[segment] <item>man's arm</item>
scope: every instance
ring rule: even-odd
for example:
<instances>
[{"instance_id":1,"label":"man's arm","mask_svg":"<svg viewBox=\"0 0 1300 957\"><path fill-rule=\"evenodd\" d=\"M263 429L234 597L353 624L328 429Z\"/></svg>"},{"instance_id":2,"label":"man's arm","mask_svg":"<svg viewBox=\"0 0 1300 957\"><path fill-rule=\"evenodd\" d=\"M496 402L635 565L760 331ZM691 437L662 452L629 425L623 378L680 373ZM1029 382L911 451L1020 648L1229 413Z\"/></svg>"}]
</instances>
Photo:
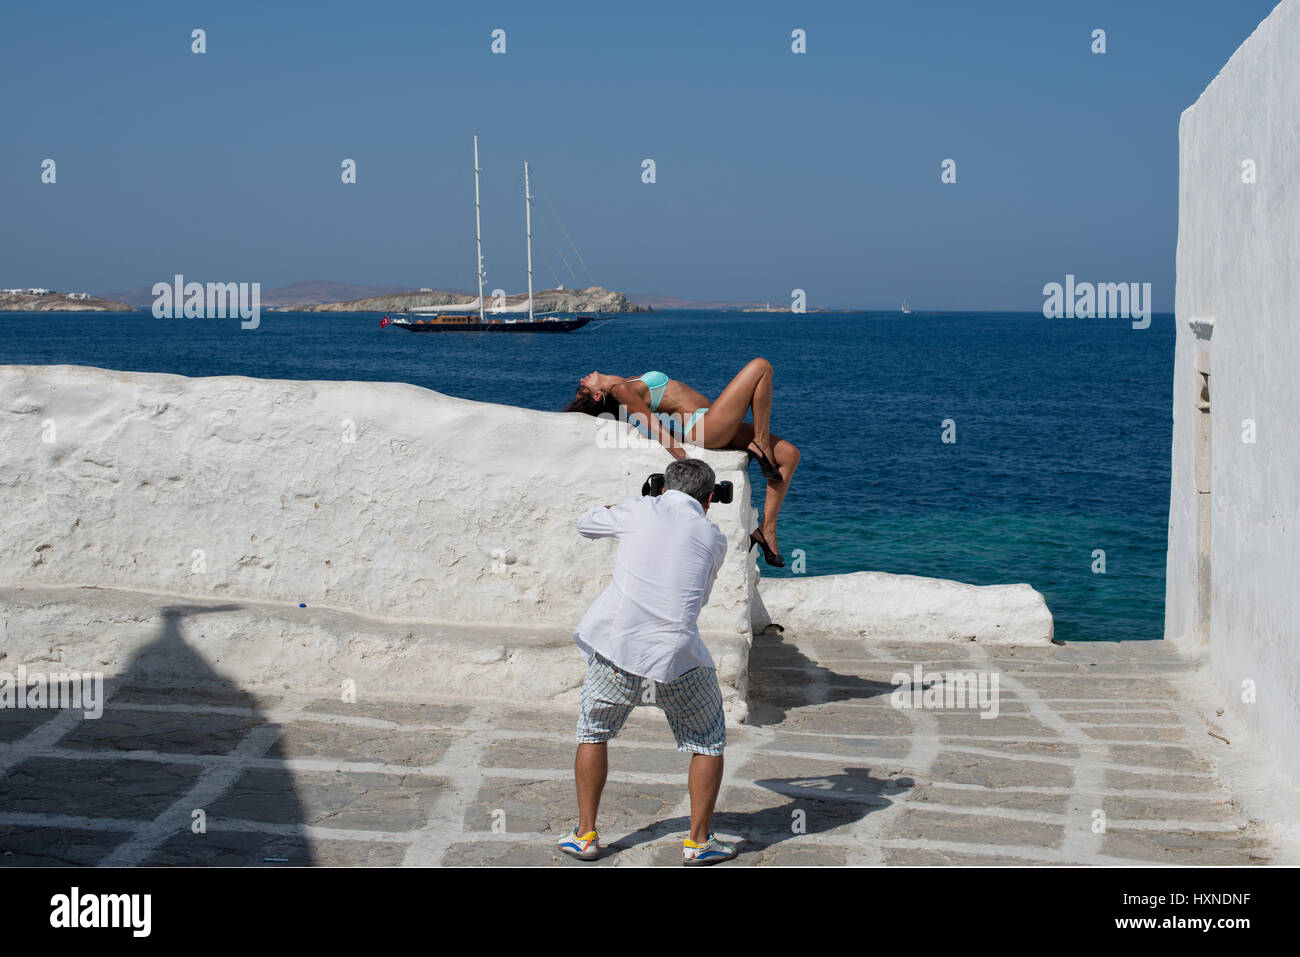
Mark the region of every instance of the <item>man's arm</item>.
<instances>
[{"instance_id":1,"label":"man's arm","mask_svg":"<svg viewBox=\"0 0 1300 957\"><path fill-rule=\"evenodd\" d=\"M631 503L637 501L639 497L632 497L612 506L597 506L582 514L577 521L577 529L584 537L592 539L616 536L625 530L630 513Z\"/></svg>"},{"instance_id":2,"label":"man's arm","mask_svg":"<svg viewBox=\"0 0 1300 957\"><path fill-rule=\"evenodd\" d=\"M714 525L715 537L712 564L706 580L704 595L705 605L709 601L712 589L725 558L728 546L725 534Z\"/></svg>"}]
</instances>

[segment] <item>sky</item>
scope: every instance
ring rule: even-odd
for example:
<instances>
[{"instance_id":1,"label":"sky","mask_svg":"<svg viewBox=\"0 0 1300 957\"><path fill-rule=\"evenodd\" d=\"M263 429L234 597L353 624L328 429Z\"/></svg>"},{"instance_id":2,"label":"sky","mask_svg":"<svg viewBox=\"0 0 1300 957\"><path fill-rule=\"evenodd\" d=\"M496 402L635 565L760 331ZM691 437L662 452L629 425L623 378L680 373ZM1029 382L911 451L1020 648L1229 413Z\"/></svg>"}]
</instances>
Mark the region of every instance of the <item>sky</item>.
<instances>
[{"instance_id":1,"label":"sky","mask_svg":"<svg viewBox=\"0 0 1300 957\"><path fill-rule=\"evenodd\" d=\"M1179 118L1274 5L1270 0L1126 0L1122 2L955 2L535 3L102 3L58 4L5 3L0 21L0 286L111 292L171 279L261 283L264 289L306 280L471 289L475 282L472 136L479 135L483 242L488 288L525 289L523 162L535 173L535 285L585 285L695 299L788 301L801 288L810 307L959 310L1040 309L1049 281L1150 282L1156 312L1173 309ZM205 30L206 53L192 53L194 29ZM341 182L345 159L356 162L356 183ZM1095 29L1105 29L1106 53L1092 53ZM805 31L806 53L791 52L795 29ZM55 160L55 183L41 182L45 159ZM505 53L492 53L493 30L504 30ZM956 182L940 181L948 159L955 161ZM646 159L654 160L655 183L642 182ZM556 219L582 254L578 263Z\"/></svg>"}]
</instances>

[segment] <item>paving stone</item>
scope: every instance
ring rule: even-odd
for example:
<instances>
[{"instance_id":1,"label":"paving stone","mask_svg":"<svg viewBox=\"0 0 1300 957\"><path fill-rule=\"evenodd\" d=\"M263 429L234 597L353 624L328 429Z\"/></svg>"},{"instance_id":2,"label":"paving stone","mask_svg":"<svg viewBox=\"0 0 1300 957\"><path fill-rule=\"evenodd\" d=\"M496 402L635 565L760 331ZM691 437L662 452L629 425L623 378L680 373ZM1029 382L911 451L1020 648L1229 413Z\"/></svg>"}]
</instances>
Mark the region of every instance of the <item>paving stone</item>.
<instances>
[{"instance_id":1,"label":"paving stone","mask_svg":"<svg viewBox=\"0 0 1300 957\"><path fill-rule=\"evenodd\" d=\"M984 735L1005 737L1060 738L1060 733L1029 716L1000 714L992 718L982 718L978 711L963 711L937 710L928 712L936 717L941 735L949 736L979 736Z\"/></svg>"},{"instance_id":2,"label":"paving stone","mask_svg":"<svg viewBox=\"0 0 1300 957\"><path fill-rule=\"evenodd\" d=\"M1111 741L1129 743L1137 741L1164 742L1183 742L1188 737L1184 728L1176 727L1146 728L1124 727L1086 727L1082 729L1083 733L1096 740Z\"/></svg>"},{"instance_id":3,"label":"paving stone","mask_svg":"<svg viewBox=\"0 0 1300 957\"><path fill-rule=\"evenodd\" d=\"M904 756L912 749L912 742L904 737L883 738L813 734L779 731L772 735L769 743L764 746L764 751L827 754L850 758L861 755L867 755L884 758Z\"/></svg>"},{"instance_id":4,"label":"paving stone","mask_svg":"<svg viewBox=\"0 0 1300 957\"><path fill-rule=\"evenodd\" d=\"M844 773L819 778L769 779L756 786L723 787L712 823L716 831L741 838L751 850L790 839L847 829L901 800L910 783L905 780L882 783L869 777L864 769L849 769ZM683 817L680 828L684 832L689 829L689 821Z\"/></svg>"},{"instance_id":5,"label":"paving stone","mask_svg":"<svg viewBox=\"0 0 1300 957\"><path fill-rule=\"evenodd\" d=\"M1176 692L1168 683L1152 680L1147 676L1136 676L1130 679L1118 678L1092 677L1082 675L1078 677L1038 677L1027 679L1025 683L1041 697L1047 700L1089 698L1135 701L1143 701L1176 698Z\"/></svg>"},{"instance_id":6,"label":"paving stone","mask_svg":"<svg viewBox=\"0 0 1300 957\"><path fill-rule=\"evenodd\" d=\"M1117 709L1108 711L1060 711L1059 716L1072 723L1089 725L1146 724L1173 725L1179 723L1179 716L1175 713L1167 711L1131 711Z\"/></svg>"},{"instance_id":7,"label":"paving stone","mask_svg":"<svg viewBox=\"0 0 1300 957\"><path fill-rule=\"evenodd\" d=\"M909 848L890 846L883 849L884 863L888 866L972 866L983 867L1070 866L1079 862L1062 861L1049 864L1035 860L1006 856L959 852L951 850L940 850L922 847Z\"/></svg>"},{"instance_id":8,"label":"paving stone","mask_svg":"<svg viewBox=\"0 0 1300 957\"><path fill-rule=\"evenodd\" d=\"M131 837L132 831L44 827L0 827L0 867L95 865Z\"/></svg>"},{"instance_id":9,"label":"paving stone","mask_svg":"<svg viewBox=\"0 0 1300 957\"><path fill-rule=\"evenodd\" d=\"M526 778L493 778L485 782L470 805L466 807L463 819L466 832L492 831L494 822L506 833L565 833L576 824L577 810L574 780L530 780ZM652 784L609 781L602 798L598 829L618 832L637 829L643 822L665 816L687 796L685 776L678 784Z\"/></svg>"},{"instance_id":10,"label":"paving stone","mask_svg":"<svg viewBox=\"0 0 1300 957\"><path fill-rule=\"evenodd\" d=\"M736 861L753 866L843 866L846 862L846 852L842 847L820 843L813 839L797 837L766 847L760 850L748 848L741 844Z\"/></svg>"},{"instance_id":11,"label":"paving stone","mask_svg":"<svg viewBox=\"0 0 1300 957\"><path fill-rule=\"evenodd\" d=\"M1105 785L1108 789L1123 791L1158 790L1172 792L1202 792L1217 790L1217 782L1209 775L1166 775L1112 768L1105 771L1104 779Z\"/></svg>"},{"instance_id":12,"label":"paving stone","mask_svg":"<svg viewBox=\"0 0 1300 957\"><path fill-rule=\"evenodd\" d=\"M1079 746L1063 740L1053 741L1026 741L1013 738L993 738L963 737L959 739L961 747L995 751L1019 757L1041 757L1060 760L1077 759L1080 753Z\"/></svg>"},{"instance_id":13,"label":"paving stone","mask_svg":"<svg viewBox=\"0 0 1300 957\"><path fill-rule=\"evenodd\" d=\"M270 834L253 831L210 830L199 836L186 830L169 839L145 863L149 865L264 867L340 866L400 866L405 855L407 844L388 841L342 841L331 839L310 840L304 831L291 835Z\"/></svg>"},{"instance_id":14,"label":"paving stone","mask_svg":"<svg viewBox=\"0 0 1300 957\"><path fill-rule=\"evenodd\" d=\"M256 716L247 714L183 712L136 710L119 706L107 711L100 719L84 721L58 743L60 748L101 751L150 751L162 754L229 754L256 727L264 722Z\"/></svg>"},{"instance_id":15,"label":"paving stone","mask_svg":"<svg viewBox=\"0 0 1300 957\"><path fill-rule=\"evenodd\" d=\"M1004 790L992 790L981 788L954 788L927 784L914 787L908 799L910 805L938 804L955 807L982 807L1064 814L1069 800L1066 794L1046 794L1026 791Z\"/></svg>"},{"instance_id":16,"label":"paving stone","mask_svg":"<svg viewBox=\"0 0 1300 957\"><path fill-rule=\"evenodd\" d=\"M1068 765L1052 763L1005 759L944 750L938 755L928 775L934 781L944 783L971 784L994 789L1033 787L1048 787L1067 788L1073 785L1073 771Z\"/></svg>"},{"instance_id":17,"label":"paving stone","mask_svg":"<svg viewBox=\"0 0 1300 957\"><path fill-rule=\"evenodd\" d=\"M16 741L24 737L46 722L60 714L59 710L54 709L2 708L0 712L0 744Z\"/></svg>"},{"instance_id":18,"label":"paving stone","mask_svg":"<svg viewBox=\"0 0 1300 957\"><path fill-rule=\"evenodd\" d=\"M401 776L388 774L349 772L300 772L292 774L284 769L251 769L244 772L227 793L206 808L209 817L283 824L307 824L340 828L406 832L422 827L427 821L432 808L449 783L443 778L411 774Z\"/></svg>"},{"instance_id":19,"label":"paving stone","mask_svg":"<svg viewBox=\"0 0 1300 957\"><path fill-rule=\"evenodd\" d=\"M193 764L175 764L138 760L87 761L35 756L19 765L0 782L0 812L40 813L89 817L152 820L192 786L203 769Z\"/></svg>"},{"instance_id":20,"label":"paving stone","mask_svg":"<svg viewBox=\"0 0 1300 957\"><path fill-rule=\"evenodd\" d=\"M410 704L387 700L363 700L356 702L345 702L335 699L317 699L306 706L305 710L311 713L375 719L409 725L458 727L463 724L471 712L472 706L464 703L446 704Z\"/></svg>"},{"instance_id":21,"label":"paving stone","mask_svg":"<svg viewBox=\"0 0 1300 957\"><path fill-rule=\"evenodd\" d=\"M1198 823L1223 823L1239 821L1241 815L1231 800L1164 798L1155 798L1127 795L1111 795L1104 798L1100 806L1106 812L1108 825L1112 827L1122 826L1127 820L1141 820Z\"/></svg>"},{"instance_id":22,"label":"paving stone","mask_svg":"<svg viewBox=\"0 0 1300 957\"><path fill-rule=\"evenodd\" d=\"M610 863L608 854L593 862L585 862L573 859L557 850L554 845L555 838L549 837L530 842L470 841L458 843L449 848L440 860L444 866L518 866L527 867L550 866L597 866Z\"/></svg>"},{"instance_id":23,"label":"paving stone","mask_svg":"<svg viewBox=\"0 0 1300 957\"><path fill-rule=\"evenodd\" d=\"M342 761L358 761L426 767L436 764L446 752L449 745L463 735L453 731L437 732L372 727L311 721L298 721L280 728L279 738L266 754L266 758L315 758Z\"/></svg>"},{"instance_id":24,"label":"paving stone","mask_svg":"<svg viewBox=\"0 0 1300 957\"><path fill-rule=\"evenodd\" d=\"M1190 772L1194 771L1210 773L1211 766L1208 760L1190 747L1145 745L1113 744L1109 746L1111 759L1117 764Z\"/></svg>"},{"instance_id":25,"label":"paving stone","mask_svg":"<svg viewBox=\"0 0 1300 957\"><path fill-rule=\"evenodd\" d=\"M400 866L404 860L408 844L384 841L344 841L325 839L312 841L310 846L314 865L328 867L351 866L386 867Z\"/></svg>"},{"instance_id":26,"label":"paving stone","mask_svg":"<svg viewBox=\"0 0 1300 957\"><path fill-rule=\"evenodd\" d=\"M492 741L483 751L482 767L497 767L527 769L565 768L572 765L575 754L575 745L570 742L561 742L542 739L509 739ZM674 747L645 748L635 746L620 737L608 744L609 770L657 774L679 774L685 780L691 758Z\"/></svg>"},{"instance_id":27,"label":"paving stone","mask_svg":"<svg viewBox=\"0 0 1300 957\"><path fill-rule=\"evenodd\" d=\"M878 734L910 734L914 728L907 712L889 707L861 708L843 704L826 705L795 709L787 715L785 708L772 708L764 698L751 705L751 716L757 711L763 715L764 720L754 722L760 724L779 724L784 731L808 731L826 734L844 734L855 736Z\"/></svg>"},{"instance_id":28,"label":"paving stone","mask_svg":"<svg viewBox=\"0 0 1300 957\"><path fill-rule=\"evenodd\" d=\"M1181 865L1224 866L1267 863L1272 860L1272 853L1265 844L1247 830L1236 832L1215 832L1136 830L1108 828L1102 843L1101 854L1138 861Z\"/></svg>"},{"instance_id":29,"label":"paving stone","mask_svg":"<svg viewBox=\"0 0 1300 957\"><path fill-rule=\"evenodd\" d=\"M260 691L250 691L231 685L193 689L154 687L129 684L113 690L109 702L109 708L124 704L181 705L193 707L224 708L235 708L264 711L276 706L284 700L284 695Z\"/></svg>"},{"instance_id":30,"label":"paving stone","mask_svg":"<svg viewBox=\"0 0 1300 957\"><path fill-rule=\"evenodd\" d=\"M1028 821L1015 820L991 815L939 812L917 807L908 807L890 824L888 837L917 840L929 840L986 845L1025 846L1043 848L1058 848L1064 838L1064 826Z\"/></svg>"},{"instance_id":31,"label":"paving stone","mask_svg":"<svg viewBox=\"0 0 1300 957\"><path fill-rule=\"evenodd\" d=\"M492 715L492 727L497 730L514 730L536 732L547 732L562 735L567 734L569 740L574 740L578 714L576 707L571 710L552 708L545 709L531 708L526 709L506 707Z\"/></svg>"},{"instance_id":32,"label":"paving stone","mask_svg":"<svg viewBox=\"0 0 1300 957\"><path fill-rule=\"evenodd\" d=\"M285 835L251 831L209 829L206 833L195 834L187 827L169 838L145 861L145 865L261 867L287 867L310 866L321 863L304 833ZM356 857L361 858L365 842L351 842L356 848ZM363 863L355 858L352 863Z\"/></svg>"}]
</instances>

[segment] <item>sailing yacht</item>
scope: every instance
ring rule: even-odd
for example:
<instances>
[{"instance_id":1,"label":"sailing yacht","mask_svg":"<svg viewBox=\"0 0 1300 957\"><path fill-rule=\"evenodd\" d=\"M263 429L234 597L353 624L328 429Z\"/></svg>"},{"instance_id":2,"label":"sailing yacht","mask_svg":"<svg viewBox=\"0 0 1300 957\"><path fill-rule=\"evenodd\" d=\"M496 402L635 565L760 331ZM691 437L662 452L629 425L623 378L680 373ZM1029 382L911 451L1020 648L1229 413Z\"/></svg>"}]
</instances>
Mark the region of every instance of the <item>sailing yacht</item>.
<instances>
[{"instance_id":1,"label":"sailing yacht","mask_svg":"<svg viewBox=\"0 0 1300 957\"><path fill-rule=\"evenodd\" d=\"M481 238L478 142L474 135L475 204L478 296L474 303L446 306L417 307L393 320L386 316L380 321L381 329L390 324L411 332L570 332L583 327L597 316L535 316L534 309L532 267L532 243L531 220L532 197L529 185L529 166L524 163L526 215L528 294L527 319L504 319L488 318L484 305L483 289L485 277ZM477 308L477 315L462 310Z\"/></svg>"},{"instance_id":2,"label":"sailing yacht","mask_svg":"<svg viewBox=\"0 0 1300 957\"><path fill-rule=\"evenodd\" d=\"M902 314L907 315L912 314L908 304L908 300L905 298L902 303L901 310Z\"/></svg>"}]
</instances>

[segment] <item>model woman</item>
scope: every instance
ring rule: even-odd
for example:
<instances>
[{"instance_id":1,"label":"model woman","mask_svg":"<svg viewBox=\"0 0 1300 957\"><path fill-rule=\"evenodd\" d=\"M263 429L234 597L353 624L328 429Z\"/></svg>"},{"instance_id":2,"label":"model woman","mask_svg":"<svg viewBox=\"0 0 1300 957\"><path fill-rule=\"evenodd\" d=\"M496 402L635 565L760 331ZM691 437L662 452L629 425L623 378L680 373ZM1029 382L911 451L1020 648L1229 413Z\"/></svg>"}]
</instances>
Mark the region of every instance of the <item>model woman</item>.
<instances>
[{"instance_id":1,"label":"model woman","mask_svg":"<svg viewBox=\"0 0 1300 957\"><path fill-rule=\"evenodd\" d=\"M626 408L627 419L638 414L650 433L677 459L686 458L686 452L660 418L665 416L680 425L686 441L707 449L744 450L759 465L767 484L763 515L758 528L751 535L751 546L759 545L769 566L785 565L777 546L777 517L801 454L796 446L770 432L773 368L768 360L756 357L743 368L713 401L686 384L655 370L633 379L594 371L582 377L574 400L564 410L598 416L605 413L618 417L620 405ZM743 419L752 411L752 425Z\"/></svg>"}]
</instances>

